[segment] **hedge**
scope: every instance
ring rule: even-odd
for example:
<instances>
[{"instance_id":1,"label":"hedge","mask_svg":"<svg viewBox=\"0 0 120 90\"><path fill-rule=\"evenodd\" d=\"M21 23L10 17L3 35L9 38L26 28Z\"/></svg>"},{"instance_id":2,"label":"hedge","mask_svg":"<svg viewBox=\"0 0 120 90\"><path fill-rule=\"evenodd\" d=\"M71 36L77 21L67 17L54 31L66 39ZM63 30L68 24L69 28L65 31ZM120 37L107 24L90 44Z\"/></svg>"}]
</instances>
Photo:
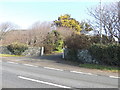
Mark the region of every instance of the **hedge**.
<instances>
[{"instance_id":1,"label":"hedge","mask_svg":"<svg viewBox=\"0 0 120 90\"><path fill-rule=\"evenodd\" d=\"M89 49L89 51L92 57L96 59L94 60L97 60L99 64L106 65L119 66L120 64L120 44L109 44L105 45L101 44L93 44Z\"/></svg>"},{"instance_id":2,"label":"hedge","mask_svg":"<svg viewBox=\"0 0 120 90\"><path fill-rule=\"evenodd\" d=\"M89 36L87 36L83 34L77 35L79 34L72 34L72 35L66 38L64 42L66 47L69 49L73 49L78 50L79 49L80 50L87 49L91 44L90 39L89 41Z\"/></svg>"},{"instance_id":3,"label":"hedge","mask_svg":"<svg viewBox=\"0 0 120 90\"><path fill-rule=\"evenodd\" d=\"M28 46L24 44L15 42L16 43L13 43L7 46L7 49L15 55L21 55L27 48L28 50Z\"/></svg>"}]
</instances>

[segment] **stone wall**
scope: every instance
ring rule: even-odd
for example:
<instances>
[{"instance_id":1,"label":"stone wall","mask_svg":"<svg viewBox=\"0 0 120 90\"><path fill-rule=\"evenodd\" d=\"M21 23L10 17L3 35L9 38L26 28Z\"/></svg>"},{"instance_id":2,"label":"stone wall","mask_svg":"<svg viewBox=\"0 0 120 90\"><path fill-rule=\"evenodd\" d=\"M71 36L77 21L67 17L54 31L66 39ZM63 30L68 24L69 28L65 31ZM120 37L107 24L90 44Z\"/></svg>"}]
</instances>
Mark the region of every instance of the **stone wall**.
<instances>
[{"instance_id":1,"label":"stone wall","mask_svg":"<svg viewBox=\"0 0 120 90\"><path fill-rule=\"evenodd\" d=\"M41 54L41 48L39 47L30 47L22 53L22 55L27 56L40 56Z\"/></svg>"},{"instance_id":2,"label":"stone wall","mask_svg":"<svg viewBox=\"0 0 120 90\"><path fill-rule=\"evenodd\" d=\"M6 46L0 46L0 54L12 54L7 48Z\"/></svg>"},{"instance_id":3,"label":"stone wall","mask_svg":"<svg viewBox=\"0 0 120 90\"><path fill-rule=\"evenodd\" d=\"M77 61L83 63L92 63L93 64L98 63L94 58L93 59L88 50L78 50L74 51L66 48L64 51L64 58L67 60Z\"/></svg>"},{"instance_id":4,"label":"stone wall","mask_svg":"<svg viewBox=\"0 0 120 90\"><path fill-rule=\"evenodd\" d=\"M23 52L22 55L27 56L40 56L41 54L41 47L28 47L28 49ZM12 56L12 53L8 50L6 46L0 46L0 54L11 54Z\"/></svg>"}]
</instances>

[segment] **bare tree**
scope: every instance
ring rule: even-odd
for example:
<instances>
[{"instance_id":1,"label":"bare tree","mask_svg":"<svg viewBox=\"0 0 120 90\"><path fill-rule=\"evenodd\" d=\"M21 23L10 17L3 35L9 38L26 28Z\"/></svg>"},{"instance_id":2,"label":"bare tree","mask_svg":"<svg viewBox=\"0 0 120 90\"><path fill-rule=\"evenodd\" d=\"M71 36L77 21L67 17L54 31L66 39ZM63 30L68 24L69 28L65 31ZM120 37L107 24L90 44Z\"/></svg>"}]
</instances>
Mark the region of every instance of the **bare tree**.
<instances>
[{"instance_id":1,"label":"bare tree","mask_svg":"<svg viewBox=\"0 0 120 90\"><path fill-rule=\"evenodd\" d=\"M31 46L42 46L42 42L45 38L48 33L49 31L50 33L50 23L46 22L40 23L41 22L37 22L33 24L29 29L23 30L21 29L17 30L13 30L9 29L12 31L7 30L10 32L7 32L7 33L2 41L2 43L6 45L6 44L10 44L14 42L18 42L30 45Z\"/></svg>"},{"instance_id":2,"label":"bare tree","mask_svg":"<svg viewBox=\"0 0 120 90\"><path fill-rule=\"evenodd\" d=\"M102 6L101 10L99 6L94 9L90 10L89 11L90 15L92 15L95 19L95 23L94 23L96 28L100 28L100 21L101 19L102 26L102 30L104 30L104 34L105 32L106 36L110 36L107 38L111 39L111 42L114 38L115 36L118 40L120 43L120 36L119 38L120 34L120 21L118 13L119 11L118 3L110 3L107 5ZM100 15L100 11L101 13L101 18Z\"/></svg>"},{"instance_id":3,"label":"bare tree","mask_svg":"<svg viewBox=\"0 0 120 90\"><path fill-rule=\"evenodd\" d=\"M57 27L56 30L57 31L60 33L63 38L63 39L67 38L67 37L72 35L74 32L74 30L69 28L61 27Z\"/></svg>"},{"instance_id":4,"label":"bare tree","mask_svg":"<svg viewBox=\"0 0 120 90\"><path fill-rule=\"evenodd\" d=\"M41 22L43 23L39 22L35 22L30 28L29 35L28 34L29 37L28 44L34 46L42 46L42 43L46 37L48 33L48 31L49 33L51 29L50 28L50 23L48 22Z\"/></svg>"},{"instance_id":5,"label":"bare tree","mask_svg":"<svg viewBox=\"0 0 120 90\"><path fill-rule=\"evenodd\" d=\"M0 40L2 40L7 32L16 28L18 26L10 22L5 22L1 24L0 25Z\"/></svg>"},{"instance_id":6,"label":"bare tree","mask_svg":"<svg viewBox=\"0 0 120 90\"><path fill-rule=\"evenodd\" d=\"M22 30L18 29L20 30L12 30L8 32L7 33L2 41L3 46L4 45L7 45L12 43L15 42L26 43L26 40L28 36L27 35L28 30Z\"/></svg>"}]
</instances>

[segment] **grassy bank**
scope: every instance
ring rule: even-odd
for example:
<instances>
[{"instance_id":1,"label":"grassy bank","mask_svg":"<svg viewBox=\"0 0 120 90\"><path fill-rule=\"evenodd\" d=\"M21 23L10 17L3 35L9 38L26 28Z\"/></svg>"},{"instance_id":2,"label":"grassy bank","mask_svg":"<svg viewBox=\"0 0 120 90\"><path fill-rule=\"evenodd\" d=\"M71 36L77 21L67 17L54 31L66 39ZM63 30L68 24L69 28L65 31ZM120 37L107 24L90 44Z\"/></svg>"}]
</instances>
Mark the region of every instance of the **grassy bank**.
<instances>
[{"instance_id":1,"label":"grassy bank","mask_svg":"<svg viewBox=\"0 0 120 90\"><path fill-rule=\"evenodd\" d=\"M4 54L0 54L0 57L20 57L22 55L16 55Z\"/></svg>"},{"instance_id":2,"label":"grassy bank","mask_svg":"<svg viewBox=\"0 0 120 90\"><path fill-rule=\"evenodd\" d=\"M79 67L81 67L93 69L106 70L104 71L116 72L120 71L120 68L111 66L98 65L94 64L80 64Z\"/></svg>"}]
</instances>

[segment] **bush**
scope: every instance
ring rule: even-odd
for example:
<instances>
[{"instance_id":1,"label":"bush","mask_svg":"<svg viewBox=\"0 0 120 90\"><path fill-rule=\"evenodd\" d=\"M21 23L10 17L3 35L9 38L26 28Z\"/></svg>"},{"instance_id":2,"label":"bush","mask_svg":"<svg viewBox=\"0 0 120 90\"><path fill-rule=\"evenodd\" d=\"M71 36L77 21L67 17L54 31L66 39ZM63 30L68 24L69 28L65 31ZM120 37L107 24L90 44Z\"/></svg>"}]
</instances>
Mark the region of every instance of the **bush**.
<instances>
[{"instance_id":1,"label":"bush","mask_svg":"<svg viewBox=\"0 0 120 90\"><path fill-rule=\"evenodd\" d=\"M91 43L89 39L89 36L87 36L83 34L80 35L76 34L72 34L72 35L66 38L65 41L65 47L66 45L68 49L74 49L78 50L79 48L79 50L86 49L91 45Z\"/></svg>"},{"instance_id":2,"label":"bush","mask_svg":"<svg viewBox=\"0 0 120 90\"><path fill-rule=\"evenodd\" d=\"M116 40L111 40L109 36L102 35L102 42L103 44L114 43L115 41ZM92 36L90 37L91 43L95 44L100 43L100 39L101 39L100 35L94 35L96 36Z\"/></svg>"},{"instance_id":3,"label":"bush","mask_svg":"<svg viewBox=\"0 0 120 90\"><path fill-rule=\"evenodd\" d=\"M54 51L61 51L63 47L63 41L62 37L58 31L53 30L52 32L48 33L48 36L47 34L46 38L43 43L44 43L45 51L46 54L49 54L53 52Z\"/></svg>"},{"instance_id":4,"label":"bush","mask_svg":"<svg viewBox=\"0 0 120 90\"><path fill-rule=\"evenodd\" d=\"M78 62L78 58L77 55L78 51L74 49L64 49L66 50L64 51L68 53L65 53L65 57L66 60L69 60Z\"/></svg>"},{"instance_id":5,"label":"bush","mask_svg":"<svg viewBox=\"0 0 120 90\"><path fill-rule=\"evenodd\" d=\"M67 51L68 49L66 57L68 58L65 58L65 59L74 61L79 63L83 63L83 60L82 62L83 58L82 57L82 61L80 57L82 56L79 56L79 51L85 50L89 48L91 45L90 39L89 36L82 34L77 34L73 33L72 35L66 38L64 42L66 47L67 47Z\"/></svg>"},{"instance_id":6,"label":"bush","mask_svg":"<svg viewBox=\"0 0 120 90\"><path fill-rule=\"evenodd\" d=\"M114 44L102 45L104 44L96 44L92 45L89 49L89 51L92 56L93 57L97 60L99 64L107 65L111 65L115 66L118 65L116 66L120 65L120 45Z\"/></svg>"},{"instance_id":7,"label":"bush","mask_svg":"<svg viewBox=\"0 0 120 90\"><path fill-rule=\"evenodd\" d=\"M61 38L59 41L58 39L54 45L54 51L61 51L63 47L63 40Z\"/></svg>"},{"instance_id":8,"label":"bush","mask_svg":"<svg viewBox=\"0 0 120 90\"><path fill-rule=\"evenodd\" d=\"M15 55L21 55L27 48L28 50L28 46L24 44L15 42L16 43L13 43L7 46L7 49Z\"/></svg>"}]
</instances>

